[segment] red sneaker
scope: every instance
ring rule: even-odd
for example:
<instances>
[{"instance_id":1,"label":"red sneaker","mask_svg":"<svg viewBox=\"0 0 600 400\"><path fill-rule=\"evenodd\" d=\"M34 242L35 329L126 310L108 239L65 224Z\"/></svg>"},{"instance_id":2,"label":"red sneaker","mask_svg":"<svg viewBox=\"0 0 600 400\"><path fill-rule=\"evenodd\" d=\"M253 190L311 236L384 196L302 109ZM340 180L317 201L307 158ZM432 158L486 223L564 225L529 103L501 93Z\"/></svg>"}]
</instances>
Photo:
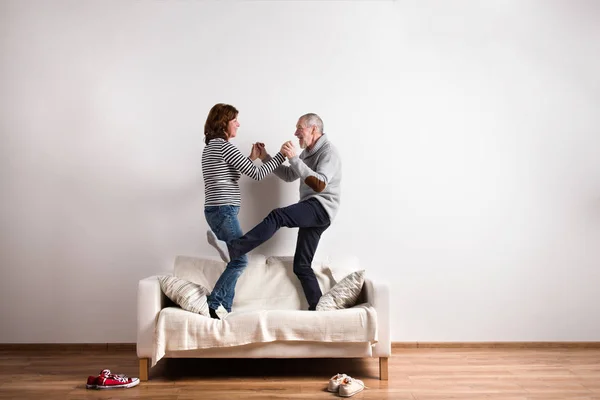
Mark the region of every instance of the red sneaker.
<instances>
[{"instance_id":1,"label":"red sneaker","mask_svg":"<svg viewBox=\"0 0 600 400\"><path fill-rule=\"evenodd\" d=\"M111 373L109 369L103 369L97 377L89 376L87 381L86 388L91 389L102 389L125 388L130 388L136 386L140 382L138 378L130 378L124 375L116 375Z\"/></svg>"}]
</instances>

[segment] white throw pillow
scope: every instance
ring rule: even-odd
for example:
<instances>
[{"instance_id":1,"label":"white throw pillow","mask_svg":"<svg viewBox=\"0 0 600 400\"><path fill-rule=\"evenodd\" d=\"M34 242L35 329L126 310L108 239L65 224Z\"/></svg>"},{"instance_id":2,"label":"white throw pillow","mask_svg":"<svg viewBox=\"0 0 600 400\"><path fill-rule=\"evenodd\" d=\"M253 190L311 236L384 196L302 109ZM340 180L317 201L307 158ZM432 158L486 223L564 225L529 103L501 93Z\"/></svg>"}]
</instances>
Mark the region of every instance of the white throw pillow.
<instances>
[{"instance_id":1,"label":"white throw pillow","mask_svg":"<svg viewBox=\"0 0 600 400\"><path fill-rule=\"evenodd\" d=\"M191 312L200 314L205 316L209 316L207 297L210 293L206 288L201 285L172 276L161 276L158 277L162 291L168 297L175 303L179 305L183 309Z\"/></svg>"},{"instance_id":2,"label":"white throw pillow","mask_svg":"<svg viewBox=\"0 0 600 400\"><path fill-rule=\"evenodd\" d=\"M361 292L364 281L364 277L365 269L351 273L335 285L325 294L320 299L316 308L317 311L327 311L347 308L355 305L358 298Z\"/></svg>"}]
</instances>

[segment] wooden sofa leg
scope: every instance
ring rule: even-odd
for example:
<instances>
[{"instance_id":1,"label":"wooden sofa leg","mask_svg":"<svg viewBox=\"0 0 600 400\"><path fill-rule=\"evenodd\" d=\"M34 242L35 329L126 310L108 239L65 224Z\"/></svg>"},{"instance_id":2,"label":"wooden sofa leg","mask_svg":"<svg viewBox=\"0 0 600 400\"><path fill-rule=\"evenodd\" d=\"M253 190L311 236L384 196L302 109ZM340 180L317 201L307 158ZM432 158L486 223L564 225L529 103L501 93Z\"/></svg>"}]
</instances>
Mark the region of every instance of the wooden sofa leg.
<instances>
[{"instance_id":1,"label":"wooden sofa leg","mask_svg":"<svg viewBox=\"0 0 600 400\"><path fill-rule=\"evenodd\" d=\"M386 357L380 357L379 360L379 370L380 380L388 380L388 358Z\"/></svg>"},{"instance_id":2,"label":"wooden sofa leg","mask_svg":"<svg viewBox=\"0 0 600 400\"><path fill-rule=\"evenodd\" d=\"M147 358L140 358L139 361L139 377L140 381L147 381L149 376L149 359Z\"/></svg>"}]
</instances>

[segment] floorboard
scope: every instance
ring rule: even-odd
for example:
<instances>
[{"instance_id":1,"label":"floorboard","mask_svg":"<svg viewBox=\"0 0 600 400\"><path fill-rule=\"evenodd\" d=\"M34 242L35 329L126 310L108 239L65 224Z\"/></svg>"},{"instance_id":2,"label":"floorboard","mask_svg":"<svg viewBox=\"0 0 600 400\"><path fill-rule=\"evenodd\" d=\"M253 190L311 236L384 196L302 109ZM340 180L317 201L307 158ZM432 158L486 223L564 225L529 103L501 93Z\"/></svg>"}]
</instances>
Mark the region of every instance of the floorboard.
<instances>
[{"instance_id":1,"label":"floorboard","mask_svg":"<svg viewBox=\"0 0 600 400\"><path fill-rule=\"evenodd\" d=\"M343 372L365 381L368 388L353 397L358 399L433 400L457 399L512 400L600 400L600 349L468 349L409 348L395 350L389 361L389 381L379 381L378 376L378 359L213 359L163 359L150 373L150 380L130 389L99 391L85 389L87 375L97 374L103 367L135 377L138 372L138 361L134 352L127 349L114 349L110 351L0 351L0 399L152 399L156 400L231 399L329 399L338 397L325 391L327 380L336 373Z\"/></svg>"}]
</instances>

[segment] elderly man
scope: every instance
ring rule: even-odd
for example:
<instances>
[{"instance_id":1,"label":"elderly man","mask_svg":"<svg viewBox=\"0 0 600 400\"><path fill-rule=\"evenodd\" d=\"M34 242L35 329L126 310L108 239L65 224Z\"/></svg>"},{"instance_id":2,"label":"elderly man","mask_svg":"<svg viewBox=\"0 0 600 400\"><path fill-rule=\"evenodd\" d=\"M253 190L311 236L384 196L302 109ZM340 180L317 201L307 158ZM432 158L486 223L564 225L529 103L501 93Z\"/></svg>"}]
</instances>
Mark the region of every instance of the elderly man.
<instances>
[{"instance_id":1,"label":"elderly man","mask_svg":"<svg viewBox=\"0 0 600 400\"><path fill-rule=\"evenodd\" d=\"M281 149L282 154L288 158L290 166L281 165L274 170L274 174L286 182L292 182L300 178L300 199L298 203L271 211L265 219L242 237L225 243L218 240L212 231L207 232L209 243L217 249L224 260L235 259L249 252L272 237L280 227L299 228L293 264L294 272L301 282L310 310L315 310L322 293L311 265L322 233L328 228L335 217L340 203L341 187L341 160L336 149L323 132L323 121L318 115L310 113L300 117L296 125L295 135L303 151L298 156L292 142L286 142ZM264 162L268 161L270 157L261 145L260 159Z\"/></svg>"}]
</instances>

